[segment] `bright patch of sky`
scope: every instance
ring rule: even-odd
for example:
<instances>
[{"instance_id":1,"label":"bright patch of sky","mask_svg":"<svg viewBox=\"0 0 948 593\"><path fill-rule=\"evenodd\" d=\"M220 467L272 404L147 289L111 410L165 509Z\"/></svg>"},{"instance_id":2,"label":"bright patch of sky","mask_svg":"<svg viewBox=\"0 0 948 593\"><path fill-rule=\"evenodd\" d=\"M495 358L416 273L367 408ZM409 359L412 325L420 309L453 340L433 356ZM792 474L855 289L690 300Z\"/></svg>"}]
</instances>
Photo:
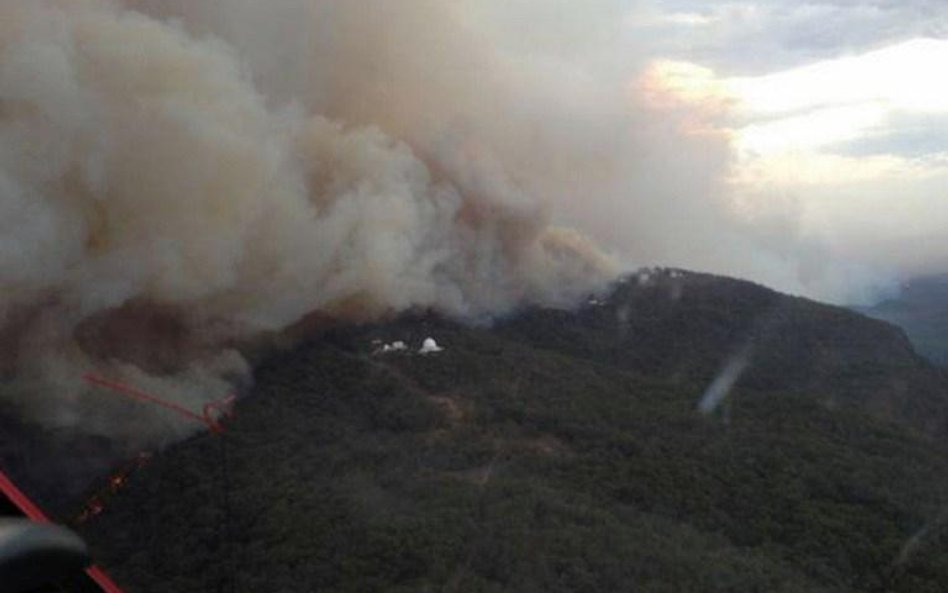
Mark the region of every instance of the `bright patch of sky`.
<instances>
[{"instance_id":1,"label":"bright patch of sky","mask_svg":"<svg viewBox=\"0 0 948 593\"><path fill-rule=\"evenodd\" d=\"M792 154L800 155L800 166L813 162L815 154L831 154L873 163L879 155L919 160L948 151L948 80L943 73L948 65L948 3L944 0L769 0L747 1L684 0L589 0L579 9L573 0L485 0L472 9L475 18L489 18L503 43L523 44L536 57L537 49L580 64L581 73L595 72L647 82L643 87L670 100L688 102L706 117L712 112L723 117L712 123L735 133L735 147L741 160L780 157L783 163Z\"/></svg>"},{"instance_id":2,"label":"bright patch of sky","mask_svg":"<svg viewBox=\"0 0 948 593\"><path fill-rule=\"evenodd\" d=\"M932 233L947 222L942 204L948 197L948 84L943 72L948 64L948 2L846 2L840 0L820 2L767 2L715 3L684 1L651 2L647 11L638 8L626 15L627 28L655 38L653 60L643 79L658 99L688 104L710 125L730 133L735 154L732 178L739 192L755 195L745 200L767 200L776 195L793 195L811 228L824 227L828 235L861 234L863 244L907 232ZM667 41L658 41L657 29Z\"/></svg>"},{"instance_id":3,"label":"bright patch of sky","mask_svg":"<svg viewBox=\"0 0 948 593\"><path fill-rule=\"evenodd\" d=\"M679 200L673 215L682 220L702 204L700 197L714 194L712 169L720 162L717 178L723 178L734 213L765 241L782 243L789 259L793 246L816 245L870 266L888 266L901 275L948 270L948 243L940 238L948 223L948 34L948 0L590 0L589 4L563 0L483 0L471 14L490 20L494 45L536 61L549 61L552 78L574 81L593 98L625 93L627 110L639 118L628 134L638 137L638 153L656 156L639 174L656 180L665 168L684 180L697 166L688 159L694 148L725 146L726 158L698 166L710 174L691 176L709 187L669 188L667 200ZM661 152L655 130L663 126L677 151ZM607 101L576 103L583 113L612 109ZM686 202L680 197L693 193L699 197ZM614 136L624 133L616 124Z\"/></svg>"},{"instance_id":4,"label":"bright patch of sky","mask_svg":"<svg viewBox=\"0 0 948 593\"><path fill-rule=\"evenodd\" d=\"M715 106L726 110L717 123L733 132L739 167L767 175L760 161L771 164L777 172L796 165L799 177L810 182L840 183L850 176L862 178L874 170L880 175L893 173L892 158L906 161L893 170L915 173L930 167L942 168L948 151L948 80L939 74L948 63L948 40L914 39L878 49L758 76L742 77L721 77L708 68L686 62L656 61L648 74L649 84L700 110ZM843 156L851 162L841 167Z\"/></svg>"}]
</instances>

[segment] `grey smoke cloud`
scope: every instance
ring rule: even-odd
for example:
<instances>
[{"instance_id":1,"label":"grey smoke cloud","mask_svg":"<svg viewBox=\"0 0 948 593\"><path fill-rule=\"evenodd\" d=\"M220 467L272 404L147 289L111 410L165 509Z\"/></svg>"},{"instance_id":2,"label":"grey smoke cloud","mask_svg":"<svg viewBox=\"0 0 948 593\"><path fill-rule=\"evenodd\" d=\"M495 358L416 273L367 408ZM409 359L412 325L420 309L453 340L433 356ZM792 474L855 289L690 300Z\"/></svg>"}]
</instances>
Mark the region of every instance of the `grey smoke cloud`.
<instances>
[{"instance_id":1,"label":"grey smoke cloud","mask_svg":"<svg viewBox=\"0 0 948 593\"><path fill-rule=\"evenodd\" d=\"M547 206L519 185L502 163L474 138L444 134L411 97L426 97L419 77L408 95L393 98L394 113L379 109L378 122L369 121L388 91L361 80L369 72L331 73L328 87L317 78L298 88L282 89L255 76L259 49L245 49L210 36L188 33L185 25L99 1L49 2L3 2L0 12L0 217L2 232L0 319L4 340L4 394L46 422L150 440L168 436L164 425L117 425L106 404L97 407L79 377L89 368L192 405L222 396L248 368L231 345L266 331L278 331L314 312L344 319L365 319L413 307L427 307L468 319L504 311L524 301L564 306L601 285L613 274L609 261L575 233L550 226ZM335 90L348 87L367 98L364 104ZM356 30L363 18L337 5ZM422 54L410 54L393 61L416 59L428 66ZM382 51L365 47L365 36L356 53ZM448 99L433 92L429 104Z\"/></svg>"},{"instance_id":2,"label":"grey smoke cloud","mask_svg":"<svg viewBox=\"0 0 948 593\"><path fill-rule=\"evenodd\" d=\"M181 18L191 34L220 36L236 49L271 105L293 104L349 124L376 126L407 144L435 176L447 175L475 206L484 192L500 197L526 220L550 218L554 223L576 228L629 268L644 265L675 265L753 278L782 290L840 299L857 273L801 234L797 213L777 205L752 221L735 215L733 193L727 182L735 153L728 133L705 124L691 106L656 105L638 81L653 51L628 34L629 4L616 0L582 4L530 0L444 3L427 0L393 3L364 0L278 0L268 3L131 0L135 6L161 18Z\"/></svg>"},{"instance_id":3,"label":"grey smoke cloud","mask_svg":"<svg viewBox=\"0 0 948 593\"><path fill-rule=\"evenodd\" d=\"M650 52L627 34L624 2L602 0L577 9L575 3L342 0L0 0L0 344L5 397L46 422L148 441L180 437L172 420L116 424L114 410L78 381L89 368L196 407L244 381L250 372L238 346L262 334L280 331L310 316L362 321L417 306L468 319L486 318L527 302L566 307L609 281L620 267L672 265L748 277L791 292L845 292L854 275L801 233L792 199L749 219L736 216L727 178L734 154L727 132L706 127L692 108L655 104L637 81Z\"/></svg>"}]
</instances>

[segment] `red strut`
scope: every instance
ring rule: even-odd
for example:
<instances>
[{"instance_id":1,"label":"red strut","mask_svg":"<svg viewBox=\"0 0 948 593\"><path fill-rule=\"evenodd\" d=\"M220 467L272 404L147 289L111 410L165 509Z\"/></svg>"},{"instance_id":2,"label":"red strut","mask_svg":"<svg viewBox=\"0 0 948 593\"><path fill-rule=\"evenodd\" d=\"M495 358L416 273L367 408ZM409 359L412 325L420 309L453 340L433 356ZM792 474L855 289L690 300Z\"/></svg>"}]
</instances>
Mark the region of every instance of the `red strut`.
<instances>
[{"instance_id":1,"label":"red strut","mask_svg":"<svg viewBox=\"0 0 948 593\"><path fill-rule=\"evenodd\" d=\"M213 432L218 433L223 432L223 427L220 423L219 419L230 415L235 396L230 395L222 400L208 403L204 405L203 414L199 414L181 405L155 396L123 383L103 378L93 373L87 373L82 377L88 383L109 389L137 400L157 405L173 411L183 416L206 425Z\"/></svg>"},{"instance_id":2,"label":"red strut","mask_svg":"<svg viewBox=\"0 0 948 593\"><path fill-rule=\"evenodd\" d=\"M45 523L53 523L46 514L0 470L0 489L20 510L26 516L33 521ZM106 593L125 593L99 566L92 565L85 569L85 573Z\"/></svg>"}]
</instances>

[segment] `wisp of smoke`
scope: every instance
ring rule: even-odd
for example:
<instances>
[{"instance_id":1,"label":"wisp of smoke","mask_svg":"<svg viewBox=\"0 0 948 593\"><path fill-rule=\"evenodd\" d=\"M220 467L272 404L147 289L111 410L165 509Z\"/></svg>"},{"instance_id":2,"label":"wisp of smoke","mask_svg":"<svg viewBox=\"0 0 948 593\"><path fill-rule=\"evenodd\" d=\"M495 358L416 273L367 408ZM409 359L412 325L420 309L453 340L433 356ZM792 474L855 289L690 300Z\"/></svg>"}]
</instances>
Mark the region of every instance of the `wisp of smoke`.
<instances>
[{"instance_id":1,"label":"wisp of smoke","mask_svg":"<svg viewBox=\"0 0 948 593\"><path fill-rule=\"evenodd\" d=\"M79 377L89 369L191 405L218 398L249 373L238 344L266 332L277 332L314 313L344 320L364 320L418 306L469 319L504 311L524 302L566 306L612 276L611 263L577 233L551 226L550 208L486 147L501 123L479 135L466 133L463 118L446 129L445 113L477 113L482 96L452 110L446 105L426 116L425 107L451 98L450 81L391 81L389 71L366 72L320 53L329 44L342 44L341 59L375 65L383 44L368 37L322 39L316 25L300 58L311 58L311 79L295 80L261 68L281 68L279 63L260 63L267 52L224 40L238 32L222 21L214 37L198 29L216 16L209 3L179 12L180 21L145 12L147 1L131 7L104 0L0 0L0 337L4 399L44 423L153 443L181 435L166 422L119 422L106 398L92 396ZM332 18L357 33L362 17L344 2L298 3L300 7L339 12ZM386 83L407 89L383 108ZM417 51L390 60L424 60Z\"/></svg>"}]
</instances>

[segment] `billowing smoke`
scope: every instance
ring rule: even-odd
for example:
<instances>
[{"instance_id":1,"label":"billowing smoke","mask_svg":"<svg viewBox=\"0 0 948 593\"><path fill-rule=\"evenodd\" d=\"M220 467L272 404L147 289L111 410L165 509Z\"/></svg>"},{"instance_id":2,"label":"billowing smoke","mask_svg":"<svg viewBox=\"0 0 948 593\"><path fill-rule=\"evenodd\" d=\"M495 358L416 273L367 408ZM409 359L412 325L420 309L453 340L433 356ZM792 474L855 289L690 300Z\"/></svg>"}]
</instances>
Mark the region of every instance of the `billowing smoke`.
<instances>
[{"instance_id":1,"label":"billowing smoke","mask_svg":"<svg viewBox=\"0 0 948 593\"><path fill-rule=\"evenodd\" d=\"M628 4L622 1L502 0L0 0L0 369L4 399L49 424L148 440L167 438L176 421L116 423L115 403L81 383L81 373L91 370L195 407L225 394L250 376L242 351L247 343L307 320L367 320L413 308L431 309L463 319L484 319L528 302L565 307L605 284L618 269L649 265L673 265L751 278L791 292L839 298L856 286L871 286L877 272L833 260L823 243L807 237L792 199L749 209L732 187L733 137L712 122L727 105L690 104L649 78L647 43L619 33Z\"/></svg>"},{"instance_id":2,"label":"billowing smoke","mask_svg":"<svg viewBox=\"0 0 948 593\"><path fill-rule=\"evenodd\" d=\"M480 95L467 83L467 105L450 104L459 94L435 73L427 81L422 63L413 80L386 66L427 58L413 48L392 56L380 28L361 30L362 13L348 2L298 4L299 8L324 11L343 27L324 42L318 13L289 40L295 59L285 64L267 51L221 40L239 29L222 28L218 38L166 18L95 0L3 0L0 11L0 339L6 398L52 425L82 424L85 430L151 439L163 436L166 426L117 425L106 398L92 396L80 377L89 369L193 405L224 394L249 371L233 346L263 332L278 331L313 313L340 319L368 319L414 307L431 308L457 317L478 318L527 302L566 305L604 283L612 273L609 262L576 233L550 226L550 204L532 193L469 126L483 121L479 108L493 100L489 80ZM236 10L237 27L267 26L267 21ZM438 24L395 20L392 25L425 30ZM390 3L377 3L373 22L394 11ZM458 79L472 75L431 64ZM339 43L339 62L324 52ZM473 55L472 68L482 68L484 56ZM199 28L202 12L196 10L190 24ZM253 13L268 10L262 3L253 3ZM410 90L388 97L389 88ZM445 29L444 44L456 42Z\"/></svg>"}]
</instances>

